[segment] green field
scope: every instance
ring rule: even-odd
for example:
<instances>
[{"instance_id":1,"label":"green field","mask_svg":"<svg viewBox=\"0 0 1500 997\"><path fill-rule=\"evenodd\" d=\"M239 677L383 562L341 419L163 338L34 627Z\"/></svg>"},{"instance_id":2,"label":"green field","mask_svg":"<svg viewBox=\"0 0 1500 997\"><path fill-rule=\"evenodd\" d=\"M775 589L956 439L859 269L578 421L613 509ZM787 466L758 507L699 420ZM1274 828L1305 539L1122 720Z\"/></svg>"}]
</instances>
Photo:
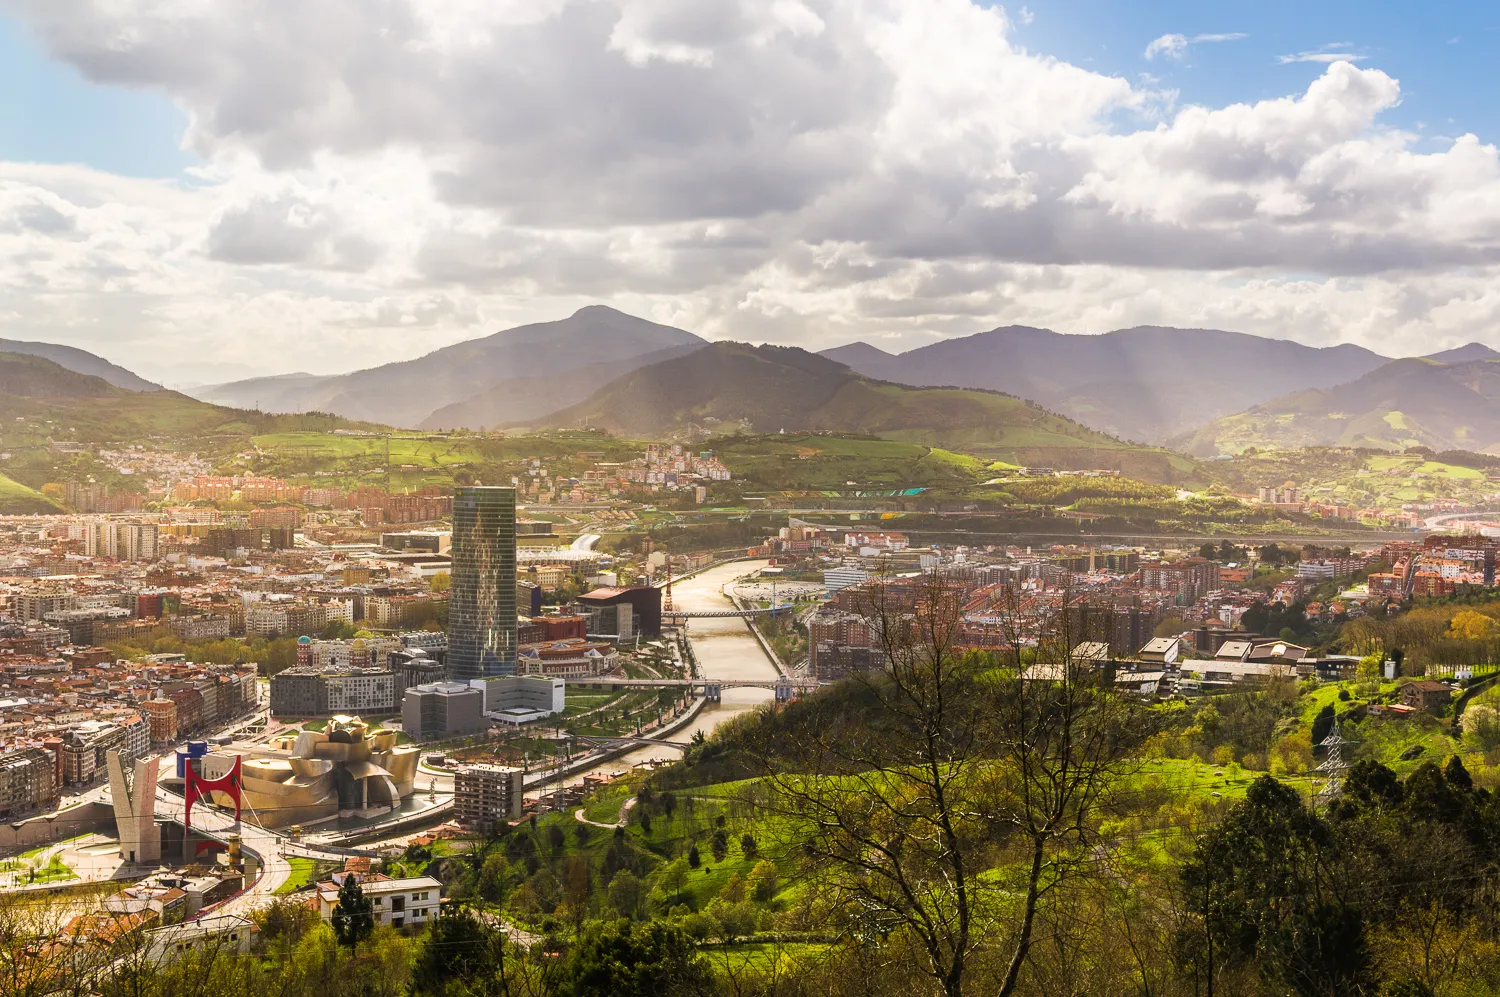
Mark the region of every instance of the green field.
<instances>
[{"instance_id":1,"label":"green field","mask_svg":"<svg viewBox=\"0 0 1500 997\"><path fill-rule=\"evenodd\" d=\"M62 508L57 503L38 492L0 473L0 514L56 513Z\"/></svg>"},{"instance_id":2,"label":"green field","mask_svg":"<svg viewBox=\"0 0 1500 997\"><path fill-rule=\"evenodd\" d=\"M288 879L275 890L275 895L279 896L289 894L315 881L318 863L315 859L299 857L291 857L287 860L292 869Z\"/></svg>"}]
</instances>

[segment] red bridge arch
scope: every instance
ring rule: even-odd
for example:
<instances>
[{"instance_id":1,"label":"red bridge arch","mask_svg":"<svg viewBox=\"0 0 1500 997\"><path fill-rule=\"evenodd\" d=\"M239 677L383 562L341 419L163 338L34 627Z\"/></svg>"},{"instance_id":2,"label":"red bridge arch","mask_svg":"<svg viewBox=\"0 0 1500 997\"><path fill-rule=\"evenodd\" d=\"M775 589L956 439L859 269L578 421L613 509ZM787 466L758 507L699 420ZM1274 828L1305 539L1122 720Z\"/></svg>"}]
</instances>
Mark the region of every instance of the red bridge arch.
<instances>
[{"instance_id":1,"label":"red bridge arch","mask_svg":"<svg viewBox=\"0 0 1500 997\"><path fill-rule=\"evenodd\" d=\"M230 771L223 776L215 779L209 779L199 776L191 762L185 768L185 800L184 825L187 830L191 830L191 814L194 803L200 799L211 800L210 792L216 790L224 792L235 801L235 819L238 824L241 818L242 790L242 756L237 756Z\"/></svg>"}]
</instances>

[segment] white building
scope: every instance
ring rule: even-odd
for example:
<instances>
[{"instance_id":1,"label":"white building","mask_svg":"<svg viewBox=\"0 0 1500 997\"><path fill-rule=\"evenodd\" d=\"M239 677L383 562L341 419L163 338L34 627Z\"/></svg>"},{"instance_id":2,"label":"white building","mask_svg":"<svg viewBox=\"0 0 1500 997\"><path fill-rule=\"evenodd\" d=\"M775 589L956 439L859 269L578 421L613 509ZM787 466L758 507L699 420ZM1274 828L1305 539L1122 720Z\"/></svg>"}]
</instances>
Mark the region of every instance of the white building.
<instances>
[{"instance_id":1,"label":"white building","mask_svg":"<svg viewBox=\"0 0 1500 997\"><path fill-rule=\"evenodd\" d=\"M368 879L361 882L362 892L371 902L376 923L396 927L426 924L439 917L442 883L435 878L425 876L405 879ZM330 921L339 898L339 886L345 873L335 877L333 882L319 885L318 898L319 913L325 921Z\"/></svg>"},{"instance_id":2,"label":"white building","mask_svg":"<svg viewBox=\"0 0 1500 997\"><path fill-rule=\"evenodd\" d=\"M835 592L847 587L865 583L869 578L869 573L859 567L840 567L825 570L823 574L825 587L831 592Z\"/></svg>"},{"instance_id":3,"label":"white building","mask_svg":"<svg viewBox=\"0 0 1500 997\"><path fill-rule=\"evenodd\" d=\"M529 722L549 715L562 713L565 709L566 681L559 677L535 676L510 676L471 680L470 685L484 693L484 712L494 718L517 724Z\"/></svg>"},{"instance_id":4,"label":"white building","mask_svg":"<svg viewBox=\"0 0 1500 997\"><path fill-rule=\"evenodd\" d=\"M248 954L256 927L249 918L231 914L217 914L148 931L147 954L152 961L159 962L174 960L190 952L227 954L231 952Z\"/></svg>"}]
</instances>

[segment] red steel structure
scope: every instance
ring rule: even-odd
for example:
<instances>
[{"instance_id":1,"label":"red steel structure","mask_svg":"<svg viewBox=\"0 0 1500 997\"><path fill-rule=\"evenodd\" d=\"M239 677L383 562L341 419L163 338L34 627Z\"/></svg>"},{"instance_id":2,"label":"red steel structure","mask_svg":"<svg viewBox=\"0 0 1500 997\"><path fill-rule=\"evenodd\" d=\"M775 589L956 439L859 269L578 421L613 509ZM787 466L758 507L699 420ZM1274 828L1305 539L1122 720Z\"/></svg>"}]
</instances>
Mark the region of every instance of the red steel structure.
<instances>
[{"instance_id":1,"label":"red steel structure","mask_svg":"<svg viewBox=\"0 0 1500 997\"><path fill-rule=\"evenodd\" d=\"M184 825L187 830L191 831L191 814L194 803L200 799L211 801L210 792L216 790L224 792L234 800L236 824L240 822L242 798L242 756L236 756L232 768L224 776L214 779L207 779L199 776L191 762L185 769L185 796Z\"/></svg>"}]
</instances>

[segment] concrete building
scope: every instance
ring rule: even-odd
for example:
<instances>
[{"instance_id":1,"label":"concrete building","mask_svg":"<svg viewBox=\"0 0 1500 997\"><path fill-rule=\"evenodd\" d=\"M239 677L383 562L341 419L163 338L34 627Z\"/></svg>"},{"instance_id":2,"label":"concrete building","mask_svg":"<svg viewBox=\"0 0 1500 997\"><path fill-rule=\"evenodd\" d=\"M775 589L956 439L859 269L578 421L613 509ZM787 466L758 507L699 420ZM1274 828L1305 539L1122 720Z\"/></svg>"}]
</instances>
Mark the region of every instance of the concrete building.
<instances>
[{"instance_id":1,"label":"concrete building","mask_svg":"<svg viewBox=\"0 0 1500 997\"><path fill-rule=\"evenodd\" d=\"M517 642L516 581L516 494L513 488L485 487L463 487L455 490L453 515L452 566L449 605L447 675L460 681L514 673Z\"/></svg>"},{"instance_id":2,"label":"concrete building","mask_svg":"<svg viewBox=\"0 0 1500 997\"><path fill-rule=\"evenodd\" d=\"M525 723L565 711L566 683L562 678L538 676L510 676L470 681L471 687L480 689L483 694L483 712L490 717L512 723Z\"/></svg>"},{"instance_id":3,"label":"concrete building","mask_svg":"<svg viewBox=\"0 0 1500 997\"><path fill-rule=\"evenodd\" d=\"M484 692L461 682L438 682L407 689L402 704L403 729L413 740L427 740L479 732L488 728L484 715Z\"/></svg>"},{"instance_id":4,"label":"concrete building","mask_svg":"<svg viewBox=\"0 0 1500 997\"><path fill-rule=\"evenodd\" d=\"M147 933L147 959L159 963L176 960L191 952L200 952L210 955L222 955L232 952L242 955L249 953L254 932L258 930L251 919L233 914L216 914L177 924L154 929Z\"/></svg>"},{"instance_id":5,"label":"concrete building","mask_svg":"<svg viewBox=\"0 0 1500 997\"><path fill-rule=\"evenodd\" d=\"M501 824L520 819L524 797L524 774L522 769L495 765L470 765L457 770L454 777L454 802L456 818L460 824L488 833Z\"/></svg>"},{"instance_id":6,"label":"concrete building","mask_svg":"<svg viewBox=\"0 0 1500 997\"><path fill-rule=\"evenodd\" d=\"M155 759L138 758L127 764L118 750L110 750L107 755L110 791L114 810L121 857L128 863L145 865L158 863L161 858L161 835L154 819L158 766Z\"/></svg>"},{"instance_id":7,"label":"concrete building","mask_svg":"<svg viewBox=\"0 0 1500 997\"><path fill-rule=\"evenodd\" d=\"M831 593L847 587L866 583L869 579L869 573L860 567L838 567L825 570L823 574L825 586Z\"/></svg>"},{"instance_id":8,"label":"concrete building","mask_svg":"<svg viewBox=\"0 0 1500 997\"><path fill-rule=\"evenodd\" d=\"M63 734L63 757L66 784L85 785L92 781L100 771L106 769L108 752L118 751L124 764L128 766L148 753L150 745L149 724L139 716L133 715L116 721L102 720L81 721Z\"/></svg>"}]
</instances>

